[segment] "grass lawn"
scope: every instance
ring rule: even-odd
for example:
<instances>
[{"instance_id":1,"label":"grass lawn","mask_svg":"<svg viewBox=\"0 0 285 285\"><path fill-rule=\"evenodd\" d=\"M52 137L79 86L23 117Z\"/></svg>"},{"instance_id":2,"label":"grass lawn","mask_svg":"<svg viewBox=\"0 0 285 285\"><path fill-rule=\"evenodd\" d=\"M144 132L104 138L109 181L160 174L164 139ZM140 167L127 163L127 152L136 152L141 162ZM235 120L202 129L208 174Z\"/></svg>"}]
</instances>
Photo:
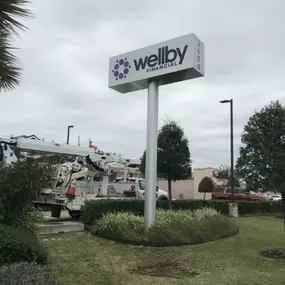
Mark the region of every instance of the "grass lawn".
<instances>
[{"instance_id":1,"label":"grass lawn","mask_svg":"<svg viewBox=\"0 0 285 285\"><path fill-rule=\"evenodd\" d=\"M274 260L263 257L258 253L267 249L285 248L285 233L282 219L270 217L237 218L236 222L240 229L240 233L236 236L200 245L168 248L155 248L139 247L124 245L91 236L87 233L80 233L70 234L44 239L50 250L49 263L53 273L61 285L87 285L91 284L106 285L112 284L133 285L144 285L149 284L156 285L181 284L221 285L272 284L277 285L285 284L285 260Z\"/></svg>"}]
</instances>

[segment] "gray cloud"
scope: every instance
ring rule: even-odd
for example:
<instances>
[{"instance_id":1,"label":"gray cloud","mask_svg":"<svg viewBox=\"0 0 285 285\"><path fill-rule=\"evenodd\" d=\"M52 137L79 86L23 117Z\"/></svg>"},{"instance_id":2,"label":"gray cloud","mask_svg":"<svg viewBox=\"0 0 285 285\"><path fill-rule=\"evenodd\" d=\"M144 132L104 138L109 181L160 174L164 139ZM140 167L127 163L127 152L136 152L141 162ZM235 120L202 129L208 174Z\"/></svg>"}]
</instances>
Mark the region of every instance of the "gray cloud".
<instances>
[{"instance_id":1,"label":"gray cloud","mask_svg":"<svg viewBox=\"0 0 285 285\"><path fill-rule=\"evenodd\" d=\"M34 11L34 19L27 21L29 29L16 43L21 49L17 52L24 70L21 86L14 91L6 94L2 94L2 106L0 115L2 135L35 133L46 140L65 141L67 124L74 124L75 128L71 130L71 141L75 144L80 133L82 144L87 145L89 136L103 150L123 153L127 156L140 156L145 148L147 90L126 94L120 94L108 88L108 58L112 56L191 32L195 33L205 42L205 77L160 88L159 125L167 117L178 119L189 139L193 163L194 167L214 166L229 163L229 106L219 104L219 100L233 98L235 106L235 157L237 157L240 144L240 135L249 117L254 111L273 100L280 99L284 104L285 43L284 14L285 2L281 0L228 1L224 0L211 1L201 0L197 1L181 0L174 1L156 0L136 1L130 0L112 1L86 0L80 1L70 0L35 1L31 7Z\"/></svg>"}]
</instances>

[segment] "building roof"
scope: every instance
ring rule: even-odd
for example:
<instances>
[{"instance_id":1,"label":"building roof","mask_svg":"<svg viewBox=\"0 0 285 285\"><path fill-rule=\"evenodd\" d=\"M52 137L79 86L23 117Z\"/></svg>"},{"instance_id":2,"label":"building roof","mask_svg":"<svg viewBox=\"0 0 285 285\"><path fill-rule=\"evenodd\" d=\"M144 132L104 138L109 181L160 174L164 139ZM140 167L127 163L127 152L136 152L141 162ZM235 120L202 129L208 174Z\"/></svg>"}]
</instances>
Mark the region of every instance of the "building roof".
<instances>
[{"instance_id":1,"label":"building roof","mask_svg":"<svg viewBox=\"0 0 285 285\"><path fill-rule=\"evenodd\" d=\"M216 186L223 186L227 184L227 179L220 179L215 177L211 177L213 181Z\"/></svg>"},{"instance_id":2,"label":"building roof","mask_svg":"<svg viewBox=\"0 0 285 285\"><path fill-rule=\"evenodd\" d=\"M17 139L18 138L25 138L29 139L40 140L36 135L32 134L33 135L23 135L12 137Z\"/></svg>"},{"instance_id":3,"label":"building roof","mask_svg":"<svg viewBox=\"0 0 285 285\"><path fill-rule=\"evenodd\" d=\"M210 167L206 167L202 168L193 168L194 172L196 170L205 170L210 169L211 170L215 170L218 168Z\"/></svg>"}]
</instances>

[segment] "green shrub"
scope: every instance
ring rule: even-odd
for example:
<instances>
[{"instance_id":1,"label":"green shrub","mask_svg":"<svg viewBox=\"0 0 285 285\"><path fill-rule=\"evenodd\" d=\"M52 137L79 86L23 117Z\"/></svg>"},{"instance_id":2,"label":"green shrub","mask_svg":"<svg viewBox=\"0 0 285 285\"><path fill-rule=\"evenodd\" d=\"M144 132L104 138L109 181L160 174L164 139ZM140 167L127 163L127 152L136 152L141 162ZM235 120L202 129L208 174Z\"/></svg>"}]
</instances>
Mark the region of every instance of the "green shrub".
<instances>
[{"instance_id":1,"label":"green shrub","mask_svg":"<svg viewBox=\"0 0 285 285\"><path fill-rule=\"evenodd\" d=\"M173 209L176 210L178 209L187 210L185 209L189 210L194 211L192 210L200 209L206 207L214 209L223 214L228 214L228 202L226 201L205 200L204 200L175 200L177 201L173 201ZM165 207L165 205L161 205L164 207Z\"/></svg>"},{"instance_id":2,"label":"green shrub","mask_svg":"<svg viewBox=\"0 0 285 285\"><path fill-rule=\"evenodd\" d=\"M199 221L200 220L204 219L205 218L211 218L219 214L215 209L209 208L200 208L202 209L198 209L193 212L193 218Z\"/></svg>"},{"instance_id":3,"label":"green shrub","mask_svg":"<svg viewBox=\"0 0 285 285\"><path fill-rule=\"evenodd\" d=\"M20 263L15 263L8 265L0 267L0 285L54 285L58 285L58 282L54 281L45 267L32 263L22 262Z\"/></svg>"},{"instance_id":4,"label":"green shrub","mask_svg":"<svg viewBox=\"0 0 285 285\"><path fill-rule=\"evenodd\" d=\"M109 213L104 215L91 229L92 232L101 236L111 239L121 241L131 241L142 243L146 242L150 244L164 244L199 243L213 240L222 237L231 235L237 232L237 229L232 220L221 215L215 210L206 208L202 208L192 212L188 210L184 211L180 210L175 212L167 210L159 210L157 215L156 224L146 231L144 228L144 220L142 216L138 216L128 212L122 213Z\"/></svg>"},{"instance_id":5,"label":"green shrub","mask_svg":"<svg viewBox=\"0 0 285 285\"><path fill-rule=\"evenodd\" d=\"M282 203L278 201L256 201L258 202L252 201L246 201L242 202L239 202L239 213L242 214L261 213L275 213L282 212Z\"/></svg>"},{"instance_id":6,"label":"green shrub","mask_svg":"<svg viewBox=\"0 0 285 285\"><path fill-rule=\"evenodd\" d=\"M147 238L153 242L158 243L162 242L167 243L173 242L174 243L197 243L212 240L222 236L227 235L226 229L230 228L230 224L234 226L231 220L220 215L216 210L209 208L202 208L194 211L186 210L170 211L160 210L158 213L156 223L147 233ZM215 229L219 229L222 231L215 235L216 231L211 230L214 224Z\"/></svg>"},{"instance_id":7,"label":"green shrub","mask_svg":"<svg viewBox=\"0 0 285 285\"><path fill-rule=\"evenodd\" d=\"M34 223L34 219L30 219L30 213L34 211L33 204L38 194L44 189L50 187L51 176L52 172L50 166L37 163L34 159L29 158L24 161L19 161L7 167L0 167L0 223L16 227L20 227L27 226L32 229Z\"/></svg>"},{"instance_id":8,"label":"green shrub","mask_svg":"<svg viewBox=\"0 0 285 285\"><path fill-rule=\"evenodd\" d=\"M0 225L0 265L12 263L17 262L36 262L40 264L47 264L47 253L43 246L36 235L32 232L24 228L15 228L8 226L4 225Z\"/></svg>"},{"instance_id":9,"label":"green shrub","mask_svg":"<svg viewBox=\"0 0 285 285\"><path fill-rule=\"evenodd\" d=\"M165 226L166 225L170 225L174 224L182 227L188 224L193 221L199 221L206 218L210 218L219 214L216 210L209 208L202 208L194 211L186 210L171 211L169 210L159 210L157 215L156 224L159 225Z\"/></svg>"},{"instance_id":10,"label":"green shrub","mask_svg":"<svg viewBox=\"0 0 285 285\"><path fill-rule=\"evenodd\" d=\"M96 220L100 219L105 214L110 213L127 212L131 212L137 215L143 215L144 211L144 204L143 200L109 200L90 200L86 202L82 209L81 214L81 219L84 221L85 225L89 225L93 224Z\"/></svg>"},{"instance_id":11,"label":"green shrub","mask_svg":"<svg viewBox=\"0 0 285 285\"><path fill-rule=\"evenodd\" d=\"M82 210L81 218L86 226L92 225L105 214L110 212L114 213L123 212L130 212L137 215L144 215L144 201L142 200L95 200L89 200L85 205ZM228 201L224 200L221 201L217 200L174 200L172 206L174 211L183 210L188 210L192 211L198 209L206 207L214 209L223 214L228 215ZM239 201L239 214L262 213L266 213L281 212L281 202L275 201ZM160 201L156 203L158 209L168 209L169 205L168 201Z\"/></svg>"},{"instance_id":12,"label":"green shrub","mask_svg":"<svg viewBox=\"0 0 285 285\"><path fill-rule=\"evenodd\" d=\"M21 223L23 224L21 226L29 230L34 232L38 230L38 224L44 222L44 216L43 211L37 208L31 208L31 211L27 212L24 217Z\"/></svg>"},{"instance_id":13,"label":"green shrub","mask_svg":"<svg viewBox=\"0 0 285 285\"><path fill-rule=\"evenodd\" d=\"M205 176L200 182L198 186L198 192L203 193L204 193L204 201L206 197L206 193L212 193L215 187L214 183L212 179L213 178L211 178L207 176Z\"/></svg>"},{"instance_id":14,"label":"green shrub","mask_svg":"<svg viewBox=\"0 0 285 285\"><path fill-rule=\"evenodd\" d=\"M129 240L138 240L144 233L144 217L136 215L130 212L120 212L118 213L110 213L106 214L93 226L92 230L100 233L104 233L104 236L108 238L112 238L115 232L118 239L125 239L127 235Z\"/></svg>"},{"instance_id":15,"label":"green shrub","mask_svg":"<svg viewBox=\"0 0 285 285\"><path fill-rule=\"evenodd\" d=\"M155 244L163 243L167 244L171 243L178 244L194 244L206 242L215 240L219 238L224 237L230 236L237 233L237 229L233 221L233 220L221 215L216 215L216 216L204 218L199 220L190 219L188 223L171 223L166 226L158 223L149 230L147 234L147 240Z\"/></svg>"},{"instance_id":16,"label":"green shrub","mask_svg":"<svg viewBox=\"0 0 285 285\"><path fill-rule=\"evenodd\" d=\"M228 215L229 206L228 205L229 201L223 200L177 200L173 201L174 209L187 209L192 210L199 209L205 207L212 208L223 214ZM240 214L261 213L272 213L281 212L281 202L277 201L236 201L238 204Z\"/></svg>"}]
</instances>

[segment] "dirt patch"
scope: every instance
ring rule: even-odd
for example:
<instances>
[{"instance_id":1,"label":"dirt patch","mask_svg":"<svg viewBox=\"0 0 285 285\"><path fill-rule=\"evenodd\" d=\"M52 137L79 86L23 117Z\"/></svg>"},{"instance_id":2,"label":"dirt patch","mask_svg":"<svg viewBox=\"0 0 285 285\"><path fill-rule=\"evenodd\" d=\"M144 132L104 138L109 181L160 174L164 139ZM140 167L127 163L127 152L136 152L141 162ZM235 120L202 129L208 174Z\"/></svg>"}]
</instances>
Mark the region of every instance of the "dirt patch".
<instances>
[{"instance_id":1,"label":"dirt patch","mask_svg":"<svg viewBox=\"0 0 285 285\"><path fill-rule=\"evenodd\" d=\"M167 260L161 261L163 260L159 260L155 262L153 261L149 263L145 264L138 265L136 268L131 270L132 272L133 273L155 277L172 278L180 279L185 278L191 278L196 276L200 274L197 270L188 268L185 264L180 262L177 260L171 261Z\"/></svg>"},{"instance_id":2,"label":"dirt patch","mask_svg":"<svg viewBox=\"0 0 285 285\"><path fill-rule=\"evenodd\" d=\"M285 249L280 249L282 250L270 250L262 252L260 254L265 257L275 259L281 259L285 260Z\"/></svg>"}]
</instances>

